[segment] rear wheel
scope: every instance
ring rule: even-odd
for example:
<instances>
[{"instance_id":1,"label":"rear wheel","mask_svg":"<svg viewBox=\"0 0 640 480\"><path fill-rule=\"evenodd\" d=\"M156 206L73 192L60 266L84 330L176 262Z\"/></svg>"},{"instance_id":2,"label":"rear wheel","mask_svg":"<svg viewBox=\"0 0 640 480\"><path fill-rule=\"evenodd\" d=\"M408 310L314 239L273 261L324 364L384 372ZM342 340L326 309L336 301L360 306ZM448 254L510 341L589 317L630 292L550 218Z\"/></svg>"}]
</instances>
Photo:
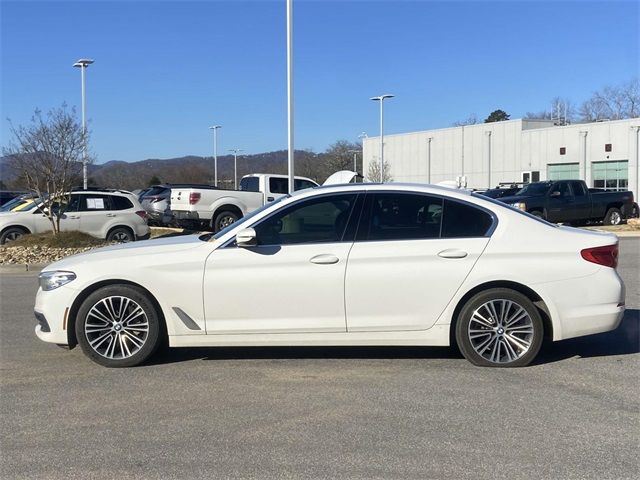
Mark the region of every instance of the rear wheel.
<instances>
[{"instance_id":1,"label":"rear wheel","mask_svg":"<svg viewBox=\"0 0 640 480\"><path fill-rule=\"evenodd\" d=\"M622 216L621 211L617 208L610 208L605 215L603 223L606 225L618 225L622 223Z\"/></svg>"},{"instance_id":2,"label":"rear wheel","mask_svg":"<svg viewBox=\"0 0 640 480\"><path fill-rule=\"evenodd\" d=\"M75 325L76 337L85 355L98 364L108 367L128 367L135 366L143 362L155 352L160 344L161 337L160 318L152 302L141 289L128 285L110 285L97 290L87 297L79 309Z\"/></svg>"},{"instance_id":3,"label":"rear wheel","mask_svg":"<svg viewBox=\"0 0 640 480\"><path fill-rule=\"evenodd\" d=\"M224 228L234 223L239 218L237 214L231 211L224 211L219 213L214 220L213 228L214 232L218 232Z\"/></svg>"},{"instance_id":4,"label":"rear wheel","mask_svg":"<svg viewBox=\"0 0 640 480\"><path fill-rule=\"evenodd\" d=\"M479 366L508 367L526 366L537 356L542 343L544 326L538 310L525 295L510 289L498 288L484 291L473 296L465 305L460 313L456 327L456 340L462 354L472 363Z\"/></svg>"},{"instance_id":5,"label":"rear wheel","mask_svg":"<svg viewBox=\"0 0 640 480\"><path fill-rule=\"evenodd\" d=\"M125 243L135 241L135 238L133 234L128 228L124 227L117 227L110 231L107 236L106 240L110 242Z\"/></svg>"}]
</instances>

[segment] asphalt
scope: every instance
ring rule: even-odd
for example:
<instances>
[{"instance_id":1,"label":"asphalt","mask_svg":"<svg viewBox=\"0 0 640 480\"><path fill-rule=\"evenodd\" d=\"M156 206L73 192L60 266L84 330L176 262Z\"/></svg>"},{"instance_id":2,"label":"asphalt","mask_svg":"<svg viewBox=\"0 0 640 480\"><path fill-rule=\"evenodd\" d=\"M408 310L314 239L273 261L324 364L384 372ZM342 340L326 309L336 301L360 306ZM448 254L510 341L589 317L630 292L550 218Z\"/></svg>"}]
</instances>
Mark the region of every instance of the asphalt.
<instances>
[{"instance_id":1,"label":"asphalt","mask_svg":"<svg viewBox=\"0 0 640 480\"><path fill-rule=\"evenodd\" d=\"M144 367L115 370L102 368L85 359L78 348L70 352L38 341L33 333L32 307L36 284L36 272L3 272L0 276L0 353L1 367L0 478L5 479L194 479L198 478L483 479L634 479L639 477L640 417L640 332L640 238L622 239L619 271L627 286L627 310L622 325L614 332L546 345L535 365L520 369L476 369L449 348L225 348L169 350Z\"/></svg>"}]
</instances>

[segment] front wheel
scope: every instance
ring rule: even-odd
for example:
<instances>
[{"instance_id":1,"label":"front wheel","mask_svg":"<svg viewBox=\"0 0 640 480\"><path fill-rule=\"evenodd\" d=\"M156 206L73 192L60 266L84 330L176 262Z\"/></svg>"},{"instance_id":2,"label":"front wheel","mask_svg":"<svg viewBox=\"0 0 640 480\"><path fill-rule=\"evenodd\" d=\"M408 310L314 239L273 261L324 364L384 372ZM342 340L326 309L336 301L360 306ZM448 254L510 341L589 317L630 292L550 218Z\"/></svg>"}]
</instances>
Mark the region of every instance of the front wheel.
<instances>
[{"instance_id":1,"label":"front wheel","mask_svg":"<svg viewBox=\"0 0 640 480\"><path fill-rule=\"evenodd\" d=\"M542 344L544 329L541 317L537 309L527 297L511 289L497 288L481 292L473 296L464 306L460 313L456 326L456 341L462 353L473 365L499 367L515 367L526 366L536 357Z\"/></svg>"},{"instance_id":2,"label":"front wheel","mask_svg":"<svg viewBox=\"0 0 640 480\"><path fill-rule=\"evenodd\" d=\"M79 308L75 325L76 338L84 353L94 362L107 367L129 367L138 365L150 357L159 347L161 339L160 317L154 305L145 292L138 288L128 285L111 285L99 289L88 296Z\"/></svg>"},{"instance_id":3,"label":"front wheel","mask_svg":"<svg viewBox=\"0 0 640 480\"><path fill-rule=\"evenodd\" d=\"M603 221L604 225L618 225L622 223L622 215L621 211L617 208L610 208L607 212L605 216Z\"/></svg>"},{"instance_id":4,"label":"front wheel","mask_svg":"<svg viewBox=\"0 0 640 480\"><path fill-rule=\"evenodd\" d=\"M19 228L15 227L11 227L2 232L0 236L0 245L4 245L8 243L12 242L22 237L25 233L25 231Z\"/></svg>"}]
</instances>

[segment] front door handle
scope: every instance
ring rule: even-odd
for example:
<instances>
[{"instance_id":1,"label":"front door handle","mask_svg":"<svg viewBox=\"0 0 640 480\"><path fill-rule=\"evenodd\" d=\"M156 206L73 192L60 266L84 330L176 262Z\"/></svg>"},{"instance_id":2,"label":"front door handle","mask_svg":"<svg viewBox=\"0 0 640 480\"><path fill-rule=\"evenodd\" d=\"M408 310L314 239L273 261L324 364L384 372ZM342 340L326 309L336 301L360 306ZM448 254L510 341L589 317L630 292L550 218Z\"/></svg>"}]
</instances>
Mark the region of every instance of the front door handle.
<instances>
[{"instance_id":1,"label":"front door handle","mask_svg":"<svg viewBox=\"0 0 640 480\"><path fill-rule=\"evenodd\" d=\"M105 215L108 217L116 217L116 214L108 213L110 214Z\"/></svg>"},{"instance_id":2,"label":"front door handle","mask_svg":"<svg viewBox=\"0 0 640 480\"><path fill-rule=\"evenodd\" d=\"M68 216L69 219L78 219L81 217L77 216Z\"/></svg>"},{"instance_id":3,"label":"front door handle","mask_svg":"<svg viewBox=\"0 0 640 480\"><path fill-rule=\"evenodd\" d=\"M455 249L447 249L449 250L444 250L438 253L438 257L439 256L443 258L456 259L464 258L468 255L467 252L461 250Z\"/></svg>"},{"instance_id":4,"label":"front door handle","mask_svg":"<svg viewBox=\"0 0 640 480\"><path fill-rule=\"evenodd\" d=\"M339 262L339 258L334 255L330 254L321 254L315 256L310 259L310 262L316 264L334 264Z\"/></svg>"}]
</instances>

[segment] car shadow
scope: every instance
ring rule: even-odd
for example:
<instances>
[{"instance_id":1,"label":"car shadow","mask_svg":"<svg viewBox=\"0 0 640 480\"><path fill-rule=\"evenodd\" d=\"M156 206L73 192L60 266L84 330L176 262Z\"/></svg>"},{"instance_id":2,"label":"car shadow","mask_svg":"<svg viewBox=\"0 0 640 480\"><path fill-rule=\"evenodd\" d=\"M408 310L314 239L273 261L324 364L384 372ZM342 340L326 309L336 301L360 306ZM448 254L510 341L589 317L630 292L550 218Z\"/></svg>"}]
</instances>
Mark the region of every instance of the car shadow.
<instances>
[{"instance_id":1,"label":"car shadow","mask_svg":"<svg viewBox=\"0 0 640 480\"><path fill-rule=\"evenodd\" d=\"M387 346L321 347L309 347L210 347L164 348L147 362L147 366L158 365L196 360L219 360L306 359L458 359L463 358L456 347ZM575 357L585 358L607 356L613 356L640 353L640 309L627 309L619 328L610 332L545 344L532 365L551 363Z\"/></svg>"}]
</instances>

